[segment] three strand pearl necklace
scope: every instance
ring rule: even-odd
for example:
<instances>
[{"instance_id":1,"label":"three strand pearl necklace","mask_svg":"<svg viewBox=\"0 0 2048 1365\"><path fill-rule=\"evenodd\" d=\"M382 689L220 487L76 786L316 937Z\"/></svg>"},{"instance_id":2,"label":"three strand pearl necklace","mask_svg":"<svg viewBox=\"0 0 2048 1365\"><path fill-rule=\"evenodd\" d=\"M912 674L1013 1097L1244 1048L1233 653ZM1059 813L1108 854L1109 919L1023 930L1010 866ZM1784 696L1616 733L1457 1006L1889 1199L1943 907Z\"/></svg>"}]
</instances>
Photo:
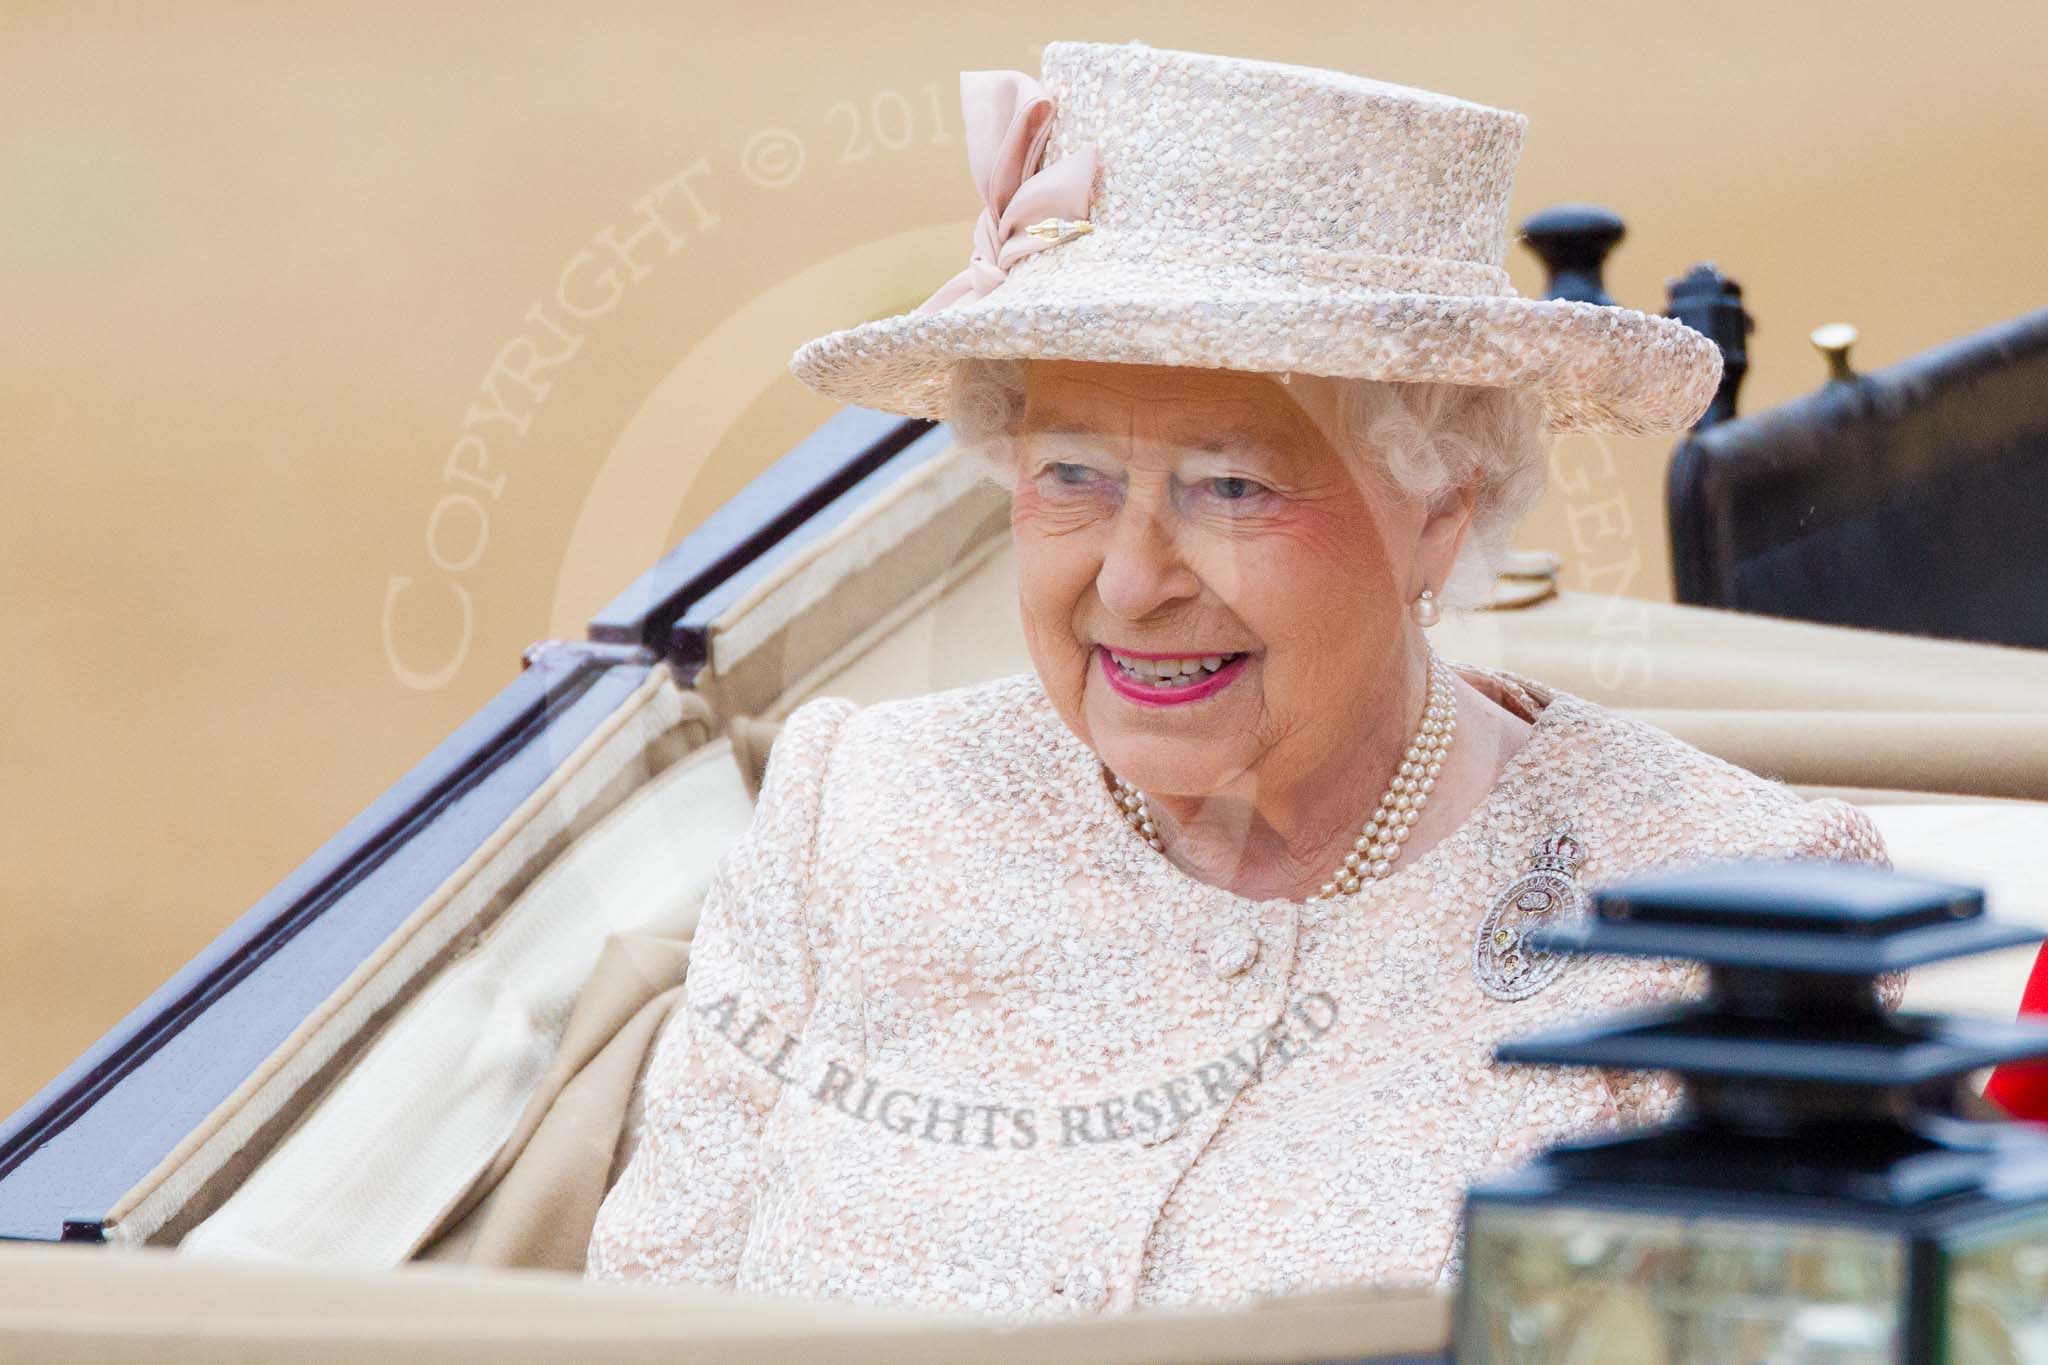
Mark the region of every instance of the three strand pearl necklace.
<instances>
[{"instance_id":1,"label":"three strand pearl necklace","mask_svg":"<svg viewBox=\"0 0 2048 1365\"><path fill-rule=\"evenodd\" d=\"M1434 789L1456 729L1456 705L1452 671L1431 650L1427 699L1420 724L1372 817L1333 876L1308 901L1315 902L1354 892L1367 881L1387 877ZM1163 851L1163 845L1143 795L1118 776L1115 780L1116 798L1127 822L1154 850Z\"/></svg>"}]
</instances>

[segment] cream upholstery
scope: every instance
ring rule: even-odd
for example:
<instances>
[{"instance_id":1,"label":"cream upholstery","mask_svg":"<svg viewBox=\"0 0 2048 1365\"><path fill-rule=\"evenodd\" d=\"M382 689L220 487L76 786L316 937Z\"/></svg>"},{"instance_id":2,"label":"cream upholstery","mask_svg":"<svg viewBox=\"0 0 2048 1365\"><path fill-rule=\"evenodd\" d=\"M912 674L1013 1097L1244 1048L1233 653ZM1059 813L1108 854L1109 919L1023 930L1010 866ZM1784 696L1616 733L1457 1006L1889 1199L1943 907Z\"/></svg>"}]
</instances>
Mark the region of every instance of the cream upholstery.
<instances>
[{"instance_id":1,"label":"cream upholstery","mask_svg":"<svg viewBox=\"0 0 2048 1365\"><path fill-rule=\"evenodd\" d=\"M711 624L713 667L698 684L725 717L780 713L791 678L866 649L873 640L922 614L927 604L966 567L986 557L1007 543L1008 499L972 462L950 449L921 466L839 526L775 568ZM908 687L885 695L911 695L918 689Z\"/></svg>"},{"instance_id":2,"label":"cream upholstery","mask_svg":"<svg viewBox=\"0 0 2048 1365\"><path fill-rule=\"evenodd\" d=\"M185 1236L180 1249L194 1253L372 1267L395 1265L409 1257L503 1146L556 1053L580 991L609 936L658 925L665 936L688 938L722 848L744 828L753 808L727 742L720 738L650 780L549 866L460 961L440 972L273 1153L214 1215Z\"/></svg>"},{"instance_id":3,"label":"cream upholstery","mask_svg":"<svg viewBox=\"0 0 2048 1365\"><path fill-rule=\"evenodd\" d=\"M624 1365L664 1365L680 1361L786 1365L830 1359L836 1365L1018 1365L1054 1361L1067 1365L1244 1365L1442 1352L1449 1336L1449 1303L1434 1292L1353 1290L1296 1297L1231 1311L1183 1311L1090 1317L997 1330L981 1319L949 1314L910 1314L835 1303L750 1299L698 1288L611 1285L527 1272L419 1265L389 1272L204 1262L149 1249L114 1258L66 1247L0 1245L0 1360L52 1365L97 1365L110 1360L145 1360L154 1365L362 1365L441 1365L488 1360L494 1365L551 1365L569 1361ZM1607 1355L1586 1365L1621 1365Z\"/></svg>"},{"instance_id":4,"label":"cream upholstery","mask_svg":"<svg viewBox=\"0 0 2048 1365\"><path fill-rule=\"evenodd\" d=\"M1864 806L1884 837L1898 870L1984 887L1988 909L2002 918L2029 924L2048 932L2048 803L1919 804L1874 803ZM1935 964L1910 974L1902 1009L2009 1018L2013 1017L2037 952L2028 946L1950 964Z\"/></svg>"},{"instance_id":5,"label":"cream upholstery","mask_svg":"<svg viewBox=\"0 0 2048 1365\"><path fill-rule=\"evenodd\" d=\"M258 1069L110 1212L108 1240L120 1245L178 1241L240 1186L277 1140L355 1059L381 1024L478 940L569 844L648 780L709 738L709 711L701 699L678 688L667 670L659 667L572 751L561 756L550 775Z\"/></svg>"}]
</instances>

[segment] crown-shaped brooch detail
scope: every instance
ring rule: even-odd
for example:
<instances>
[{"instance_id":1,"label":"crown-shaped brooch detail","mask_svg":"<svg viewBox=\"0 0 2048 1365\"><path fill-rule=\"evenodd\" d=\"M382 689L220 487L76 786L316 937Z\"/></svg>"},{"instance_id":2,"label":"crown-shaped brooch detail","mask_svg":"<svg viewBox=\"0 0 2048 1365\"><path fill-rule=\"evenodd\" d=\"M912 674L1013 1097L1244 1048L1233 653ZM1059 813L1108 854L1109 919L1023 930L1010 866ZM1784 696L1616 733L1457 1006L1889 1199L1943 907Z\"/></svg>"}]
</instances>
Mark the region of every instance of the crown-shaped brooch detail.
<instances>
[{"instance_id":1,"label":"crown-shaped brooch detail","mask_svg":"<svg viewBox=\"0 0 2048 1365\"><path fill-rule=\"evenodd\" d=\"M1555 828L1550 835L1539 842L1530 860L1531 869L1554 871L1569 875L1574 874L1585 859L1585 848L1570 832L1570 822L1566 821Z\"/></svg>"}]
</instances>

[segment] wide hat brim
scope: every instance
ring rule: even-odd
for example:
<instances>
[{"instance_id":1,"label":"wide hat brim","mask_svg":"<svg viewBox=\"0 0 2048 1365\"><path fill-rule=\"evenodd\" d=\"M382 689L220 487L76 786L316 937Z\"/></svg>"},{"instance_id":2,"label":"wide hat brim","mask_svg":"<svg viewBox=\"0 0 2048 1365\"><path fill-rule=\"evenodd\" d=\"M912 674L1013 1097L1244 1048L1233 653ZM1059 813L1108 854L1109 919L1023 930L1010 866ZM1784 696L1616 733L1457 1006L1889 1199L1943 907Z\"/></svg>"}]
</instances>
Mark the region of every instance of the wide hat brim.
<instances>
[{"instance_id":1,"label":"wide hat brim","mask_svg":"<svg viewBox=\"0 0 2048 1365\"><path fill-rule=\"evenodd\" d=\"M989 293L936 311L899 314L819 336L796 349L791 371L816 392L849 404L916 417L944 419L951 369L964 358L1031 358L1147 364L1534 389L1544 401L1551 431L1656 436L1685 430L1701 417L1719 385L1723 358L1714 342L1676 320L1617 306L1524 297L1330 289L1262 277L1190 281L1184 273L1158 276L1127 261L1103 277L1082 281L1066 270L1026 282L1018 271Z\"/></svg>"}]
</instances>

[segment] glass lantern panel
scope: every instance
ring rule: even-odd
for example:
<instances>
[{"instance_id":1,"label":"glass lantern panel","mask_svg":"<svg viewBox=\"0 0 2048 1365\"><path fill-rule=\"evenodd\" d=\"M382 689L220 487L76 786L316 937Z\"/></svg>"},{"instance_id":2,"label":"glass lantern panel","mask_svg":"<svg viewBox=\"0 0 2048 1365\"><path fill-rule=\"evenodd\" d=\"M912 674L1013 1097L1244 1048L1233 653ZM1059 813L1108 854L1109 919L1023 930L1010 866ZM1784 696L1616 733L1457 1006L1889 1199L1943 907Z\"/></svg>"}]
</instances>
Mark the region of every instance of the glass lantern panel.
<instances>
[{"instance_id":1,"label":"glass lantern panel","mask_svg":"<svg viewBox=\"0 0 2048 1365\"><path fill-rule=\"evenodd\" d=\"M1905 1244L1896 1237L1851 1227L1651 1214L1553 1206L1534 1208L1481 1204L1474 1209L1459 1337L1460 1365L1881 1365L1900 1360L1906 1264Z\"/></svg>"},{"instance_id":2,"label":"glass lantern panel","mask_svg":"<svg viewBox=\"0 0 2048 1365\"><path fill-rule=\"evenodd\" d=\"M1947 1271L1947 1365L2025 1365L2048 1360L2048 1210L2036 1210L2031 1216L1989 1228L1968 1231L1950 1239L1943 1248Z\"/></svg>"}]
</instances>

